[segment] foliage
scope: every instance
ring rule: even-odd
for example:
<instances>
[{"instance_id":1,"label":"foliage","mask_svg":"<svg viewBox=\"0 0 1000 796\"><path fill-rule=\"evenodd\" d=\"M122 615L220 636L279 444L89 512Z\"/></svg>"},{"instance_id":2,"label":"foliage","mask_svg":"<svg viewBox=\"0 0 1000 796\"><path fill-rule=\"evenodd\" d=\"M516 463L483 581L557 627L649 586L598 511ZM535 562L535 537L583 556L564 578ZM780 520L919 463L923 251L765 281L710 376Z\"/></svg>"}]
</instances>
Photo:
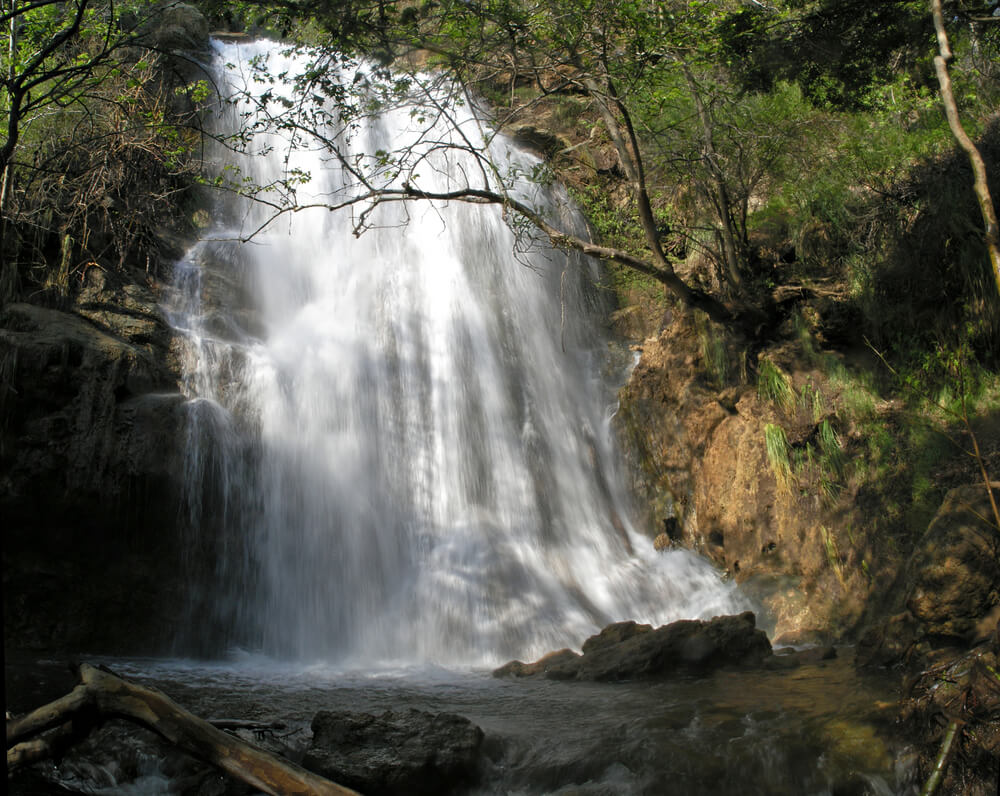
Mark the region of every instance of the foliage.
<instances>
[{"instance_id":1,"label":"foliage","mask_svg":"<svg viewBox=\"0 0 1000 796\"><path fill-rule=\"evenodd\" d=\"M429 124L468 100L459 93L443 93L444 79L428 87L426 73L399 70L406 61L397 59L395 77L374 70L363 90L380 92L374 107L393 101L384 87L401 80L421 93L427 109L418 114L435 146L452 146L479 156L484 179L463 189L463 200L501 203L557 240L660 280L681 301L727 323L758 313L748 223L751 205L760 192L810 154L795 143L808 141L802 130L815 120L791 83L770 94L740 95L724 71L717 69L722 50L713 31L733 12L733 2L670 3L654 8L627 0L594 0L584 3L556 0L542 4L496 1L475 3L447 0L430 5L348 3L346 17L352 20L350 33L330 20L322 7L312 17L337 35L339 49L319 48L296 93L311 107L294 107L299 119L279 109L265 123L294 131L296 141L308 136L330 150L371 201L433 198L417 182L412 147L382 153L370 163L348 163L330 135L319 133L318 126L331 118L321 104L333 99L342 131L357 114L362 101L351 89L329 85L323 77L344 64L343 38L355 45L367 38L368 51L391 48L397 56L418 47L452 83L507 102L495 124L522 117L541 99L574 95L614 151L631 192L629 222L636 232L625 246L591 245L555 226L547 229L535 208L510 201L511 180L490 158L487 147L472 139L447 144L436 139ZM658 190L679 163L689 175L690 206ZM714 267L681 278L673 265L693 243ZM401 195L378 181L383 173L410 187ZM290 208L287 191L275 204L276 213ZM271 4L294 14L302 10L294 4ZM685 210L680 215L668 212L669 203ZM527 85L535 89L527 96L520 90Z\"/></svg>"},{"instance_id":2,"label":"foliage","mask_svg":"<svg viewBox=\"0 0 1000 796\"><path fill-rule=\"evenodd\" d=\"M794 402L794 394L788 377L777 365L767 358L762 358L758 364L757 381L757 387L758 397L763 401L771 402L782 408L789 408Z\"/></svg>"},{"instance_id":3,"label":"foliage","mask_svg":"<svg viewBox=\"0 0 1000 796\"><path fill-rule=\"evenodd\" d=\"M769 89L775 80L789 79L797 82L810 100L819 106L842 109L867 108L867 97L901 70L917 70L926 58L933 41L933 31L925 4L919 0L885 0L875 3L864 0L786 0L767 9L760 7L744 11L742 24L758 32L749 49L743 44L747 38L727 39L727 47L732 57L746 59L748 68L741 70L743 80L758 88Z\"/></svg>"},{"instance_id":4,"label":"foliage","mask_svg":"<svg viewBox=\"0 0 1000 796\"><path fill-rule=\"evenodd\" d=\"M880 350L888 350L897 368L923 368L923 360L943 345L952 349L968 344L984 364L996 367L1000 350L1000 302L976 217L977 209L971 191L968 164L957 154L948 154L916 164L905 178L894 184L897 202L883 203L866 217L867 237L878 242L862 253L863 240L856 243L857 300L864 314L866 335ZM996 162L1000 151L1000 124L994 124L981 141L985 152Z\"/></svg>"},{"instance_id":5,"label":"foliage","mask_svg":"<svg viewBox=\"0 0 1000 796\"><path fill-rule=\"evenodd\" d=\"M718 0L650 4L619 0L389 2L374 0L309 5L287 1L240 3L226 11L247 20L271 14L277 26L316 42L315 28L293 24L304 19L329 31L335 47L321 47L299 90L334 102L347 121L366 111L358 97L326 82L325 73L344 67L344 53L363 51L394 65L394 74L374 72L385 86L371 109L390 101L404 77L407 92L422 91L426 107L417 117L428 125L470 99L466 95L439 93L449 79L492 101L496 130L509 121L531 120L533 109L544 103L573 130L591 129L588 141L614 152L619 183L630 189L627 201L603 191L601 174L581 191L599 239L594 246L539 217L535 207L510 202L513 179L477 140L447 143L428 132L432 144L477 151L484 178L457 198L501 204L564 245L575 246L660 282L679 300L752 335L779 322L769 317L785 311L771 300L787 253L800 279L847 278L863 322L858 328L878 338L877 327L900 328L893 320L881 320L880 264L870 254L889 257L894 231L879 228L890 221L904 234L909 202L903 183L918 164L936 156L949 141L930 82L931 24L923 3L910 0L876 3L793 0L765 4ZM379 182L372 177L393 176L410 190L366 198L368 203L432 198L415 180L414 151L409 146L358 164L341 163L366 192ZM990 82L983 78L996 38L964 4L954 11L969 32L958 35L960 51L974 53L983 67L969 71L963 94L972 104ZM298 127L296 135L308 135L309 126L280 111L268 123ZM277 213L288 210L294 199L267 185ZM438 69L434 89L426 85L428 65ZM895 220L886 217L886 206L902 210Z\"/></svg>"},{"instance_id":6,"label":"foliage","mask_svg":"<svg viewBox=\"0 0 1000 796\"><path fill-rule=\"evenodd\" d=\"M4 77L0 97L8 122L0 148L3 181L1 230L4 265L0 299L41 287L65 297L71 276L80 276L89 267L123 267L127 260L151 270L155 264L154 244L191 179L190 155L198 137L179 126L179 111L190 107L191 95L204 95L205 85L196 83L175 92L154 54L138 47L158 10L144 3L111 4L86 0L69 3L30 3L9 5L3 20L10 28L9 44L2 56Z\"/></svg>"}]
</instances>

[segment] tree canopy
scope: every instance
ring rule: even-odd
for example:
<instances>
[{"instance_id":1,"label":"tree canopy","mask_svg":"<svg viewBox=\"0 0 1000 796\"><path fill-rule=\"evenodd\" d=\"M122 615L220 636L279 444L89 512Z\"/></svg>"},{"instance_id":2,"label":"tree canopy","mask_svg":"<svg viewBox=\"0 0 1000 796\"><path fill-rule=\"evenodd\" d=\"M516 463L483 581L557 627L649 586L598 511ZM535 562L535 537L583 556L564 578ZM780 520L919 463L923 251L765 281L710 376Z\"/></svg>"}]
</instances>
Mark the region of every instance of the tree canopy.
<instances>
[{"instance_id":1,"label":"tree canopy","mask_svg":"<svg viewBox=\"0 0 1000 796\"><path fill-rule=\"evenodd\" d=\"M52 260L62 272L107 259L118 262L150 256L149 249L163 223L154 217L171 209L196 171L187 156L197 139L184 131L183 115L193 109L189 101L198 88L171 74L161 59L168 57L154 31L180 3L112 2L105 0L6 0L0 18L7 37L1 56L0 105L5 115L0 138L0 249L4 260L0 300L16 294L18 282L47 285L64 293L67 274L49 273Z\"/></svg>"},{"instance_id":2,"label":"tree canopy","mask_svg":"<svg viewBox=\"0 0 1000 796\"><path fill-rule=\"evenodd\" d=\"M313 62L284 106L265 95L266 115L228 143L239 148L266 124L295 130L296 140L326 147L358 184L349 204L457 199L497 204L563 246L574 247L655 279L684 304L752 335L781 319L792 291L776 292L773 276L779 257L803 258L809 225L845 230L865 191L884 197L901 191L899 178L948 141L933 73L934 29L923 0L866 3L859 0L668 0L342 0L316 3L300 0L198 3L217 24L266 29L309 47ZM59 169L52 157L110 134L102 126L69 125L64 139L50 136L53 118L103 122L117 107L144 144L129 151L153 157L165 179L157 196L171 192L169 174L182 175L192 138L164 120L173 102L145 72L152 57L135 55L143 22L171 4L9 0L1 19L10 30L1 100L9 119L0 147L5 219L30 217L28 204L11 213L12 169L21 169L29 183ZM405 98L422 106L427 125L464 104L477 103L489 118L480 135L448 143L480 158L474 179L443 194L421 186L413 147L348 160L324 125L332 120L347 134L353 118ZM953 70L960 108L981 109L997 101L998 6L994 0L958 0L944 5L957 56ZM595 226L595 240L572 233L512 188L523 177L545 181L557 165L591 170L580 191ZM557 111L572 115L573 136L547 131L555 147L532 175L514 175L490 159L491 138ZM272 204L276 214L296 208L296 175L288 174L286 186L234 186ZM362 58L368 66L366 80L344 87L335 75ZM776 253L768 235L775 225L785 228L796 252ZM851 242L833 238L844 261ZM62 244L65 230L35 250ZM64 141L46 155L47 141Z\"/></svg>"},{"instance_id":3,"label":"tree canopy","mask_svg":"<svg viewBox=\"0 0 1000 796\"><path fill-rule=\"evenodd\" d=\"M773 319L776 299L769 291L769 262L763 262L753 237L756 216L778 189L836 149L850 114L862 110L926 126L937 113L932 93L933 24L924 3L901 0L878 4L824 0L657 2L638 0L439 0L421 3L368 0L307 6L292 1L241 4L242 15L273 14L283 32L306 15L318 28L309 29L316 62L300 92L357 114L360 101L324 82L327 67L358 51L387 65L381 95L418 90L429 109L427 119L446 113L452 104L488 98L494 133L530 119L536 108L561 99L574 102L591 125L591 138L606 142L627 185L634 233L628 240L594 242L573 235L516 196L478 141L459 142L483 158L482 180L443 194L421 188L413 164L413 150L375 153L368 165L341 161L364 189L353 202L462 199L497 204L531 222L556 241L654 277L686 305L750 332ZM952 4L954 25L968 41L971 67L965 80L986 87L991 80L983 49L995 52L990 2ZM315 137L316 130L282 112L273 120ZM401 178L396 186L372 183L370 175L391 170ZM324 142L337 155L333 136Z\"/></svg>"}]
</instances>

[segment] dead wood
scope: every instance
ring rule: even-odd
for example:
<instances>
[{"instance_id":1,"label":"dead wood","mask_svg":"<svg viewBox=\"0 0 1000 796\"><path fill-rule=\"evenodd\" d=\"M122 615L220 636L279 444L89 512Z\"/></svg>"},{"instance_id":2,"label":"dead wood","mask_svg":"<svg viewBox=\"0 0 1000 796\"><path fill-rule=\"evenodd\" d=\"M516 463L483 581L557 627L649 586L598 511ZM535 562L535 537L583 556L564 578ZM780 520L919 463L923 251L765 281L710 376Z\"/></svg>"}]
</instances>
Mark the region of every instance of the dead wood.
<instances>
[{"instance_id":1,"label":"dead wood","mask_svg":"<svg viewBox=\"0 0 1000 796\"><path fill-rule=\"evenodd\" d=\"M83 717L92 722L113 718L122 718L139 724L153 731L177 747L263 792L276 795L303 794L310 796L349 796L356 793L225 732L180 707L161 692L125 681L112 673L84 663L79 668L80 684L69 694L22 716L7 721L7 762L9 771L54 754L54 736L65 737L72 731L66 726ZM38 738L39 734L55 728L61 728L49 737Z\"/></svg>"}]
</instances>

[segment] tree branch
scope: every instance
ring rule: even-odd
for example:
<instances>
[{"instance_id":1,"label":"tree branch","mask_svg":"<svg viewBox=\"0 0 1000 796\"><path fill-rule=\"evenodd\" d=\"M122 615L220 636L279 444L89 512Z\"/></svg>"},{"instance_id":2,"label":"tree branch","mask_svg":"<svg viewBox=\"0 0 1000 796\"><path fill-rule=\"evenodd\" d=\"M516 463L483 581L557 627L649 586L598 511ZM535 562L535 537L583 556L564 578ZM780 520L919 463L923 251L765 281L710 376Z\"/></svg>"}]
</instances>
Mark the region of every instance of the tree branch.
<instances>
[{"instance_id":1,"label":"tree branch","mask_svg":"<svg viewBox=\"0 0 1000 796\"><path fill-rule=\"evenodd\" d=\"M979 204L985 227L985 239L997 290L1000 295L1000 227L987 180L986 168L981 154L962 126L951 85L948 64L953 57L944 23L941 0L932 0L931 6L938 43L939 53L933 60L949 125L955 139L968 156L974 175L973 188Z\"/></svg>"}]
</instances>

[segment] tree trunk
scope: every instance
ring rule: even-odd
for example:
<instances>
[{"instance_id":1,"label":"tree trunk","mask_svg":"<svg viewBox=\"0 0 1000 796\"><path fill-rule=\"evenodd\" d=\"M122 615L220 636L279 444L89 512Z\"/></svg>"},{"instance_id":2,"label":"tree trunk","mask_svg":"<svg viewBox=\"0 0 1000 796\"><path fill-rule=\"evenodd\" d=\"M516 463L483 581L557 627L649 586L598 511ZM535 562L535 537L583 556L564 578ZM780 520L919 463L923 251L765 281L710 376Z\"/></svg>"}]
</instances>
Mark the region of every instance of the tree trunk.
<instances>
[{"instance_id":1,"label":"tree trunk","mask_svg":"<svg viewBox=\"0 0 1000 796\"><path fill-rule=\"evenodd\" d=\"M741 248L737 242L731 198L714 144L713 125L712 118L702 99L698 86L690 69L687 64L678 59L692 98L702 131L702 149L705 166L715 190L713 201L720 224L720 230L723 259L726 269L726 275L731 287L738 291L742 286L741 268L742 264Z\"/></svg>"}]
</instances>

